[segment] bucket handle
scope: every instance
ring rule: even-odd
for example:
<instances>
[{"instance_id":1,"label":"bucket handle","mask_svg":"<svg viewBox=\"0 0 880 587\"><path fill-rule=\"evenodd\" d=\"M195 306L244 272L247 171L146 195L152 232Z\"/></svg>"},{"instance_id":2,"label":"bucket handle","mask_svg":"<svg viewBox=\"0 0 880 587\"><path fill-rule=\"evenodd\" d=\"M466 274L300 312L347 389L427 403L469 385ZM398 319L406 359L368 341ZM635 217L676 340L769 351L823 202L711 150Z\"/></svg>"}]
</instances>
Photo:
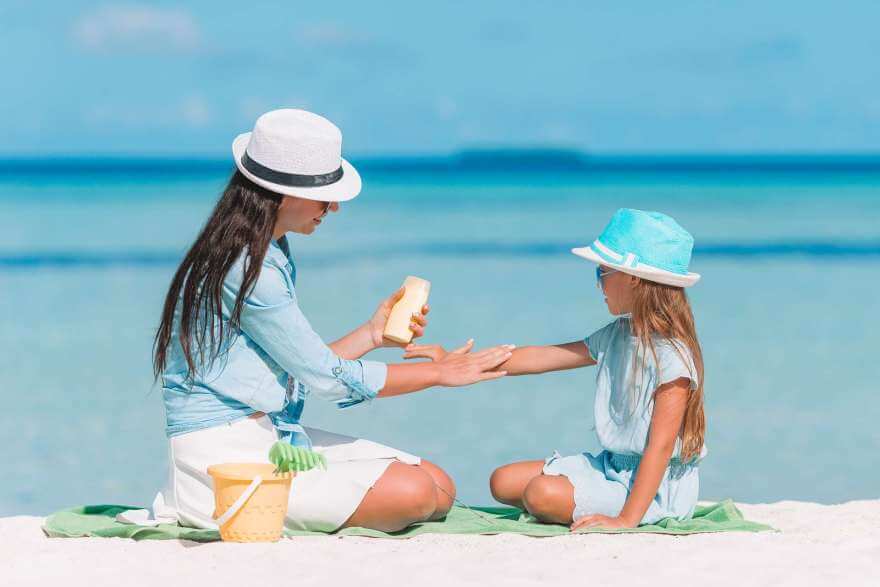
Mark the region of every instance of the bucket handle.
<instances>
[{"instance_id":1,"label":"bucket handle","mask_svg":"<svg viewBox=\"0 0 880 587\"><path fill-rule=\"evenodd\" d=\"M263 481L262 477L257 475L245 490L221 516L215 519L215 521L218 526L222 526L230 519L241 509Z\"/></svg>"}]
</instances>

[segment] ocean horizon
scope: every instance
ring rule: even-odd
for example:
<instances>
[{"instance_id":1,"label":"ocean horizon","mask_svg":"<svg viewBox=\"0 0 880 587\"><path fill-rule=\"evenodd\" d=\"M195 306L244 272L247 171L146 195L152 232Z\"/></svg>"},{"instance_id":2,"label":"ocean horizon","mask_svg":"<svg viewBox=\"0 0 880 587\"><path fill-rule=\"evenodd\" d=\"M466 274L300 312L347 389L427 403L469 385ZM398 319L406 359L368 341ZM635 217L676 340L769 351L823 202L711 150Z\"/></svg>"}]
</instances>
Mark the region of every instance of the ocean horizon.
<instances>
[{"instance_id":1,"label":"ocean horizon","mask_svg":"<svg viewBox=\"0 0 880 587\"><path fill-rule=\"evenodd\" d=\"M801 153L592 153L575 149L547 147L526 148L481 148L463 149L447 153L350 155L349 160L362 172L422 172L455 174L470 173L505 172L520 174L551 173L586 174L607 172L696 173L740 173L747 172L782 173L880 173L880 153L805 152ZM18 175L41 174L49 175L116 174L212 174L232 169L227 156L162 154L76 154L0 155L0 175Z\"/></svg>"}]
</instances>

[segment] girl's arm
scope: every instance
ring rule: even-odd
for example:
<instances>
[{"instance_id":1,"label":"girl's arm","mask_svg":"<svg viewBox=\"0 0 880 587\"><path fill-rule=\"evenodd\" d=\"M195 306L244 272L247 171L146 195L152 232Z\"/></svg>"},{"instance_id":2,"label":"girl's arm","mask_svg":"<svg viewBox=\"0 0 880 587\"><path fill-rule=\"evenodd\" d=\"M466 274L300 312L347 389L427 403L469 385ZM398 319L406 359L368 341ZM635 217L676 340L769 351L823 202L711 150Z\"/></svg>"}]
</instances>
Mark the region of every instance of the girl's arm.
<instances>
[{"instance_id":1,"label":"girl's arm","mask_svg":"<svg viewBox=\"0 0 880 587\"><path fill-rule=\"evenodd\" d=\"M380 304L371 319L348 334L333 342L328 345L337 355L345 359L353 360L360 358L369 352L383 346L401 346L383 338L383 332L393 305L405 294L405 288L400 288ZM422 336L427 325L426 316L430 309L426 304L422 309L420 314L414 314L410 326L414 339Z\"/></svg>"},{"instance_id":2,"label":"girl's arm","mask_svg":"<svg viewBox=\"0 0 880 587\"><path fill-rule=\"evenodd\" d=\"M590 366L596 363L591 357L586 345L582 340L568 343L544 346L532 346L517 348L513 350L509 359L496 367L496 370L505 372L509 375L518 375L535 374ZM465 347L449 353L439 345L411 345L406 346L404 359L419 358L428 358L434 361L439 361L450 354L466 352ZM474 343L471 339L466 347Z\"/></svg>"},{"instance_id":3,"label":"girl's arm","mask_svg":"<svg viewBox=\"0 0 880 587\"><path fill-rule=\"evenodd\" d=\"M681 428L690 390L690 379L682 377L661 386L657 389L647 445L640 461L631 491L619 515L614 518L597 514L585 516L573 522L571 529L598 526L613 528L622 527L636 527L645 515L651 502L656 495L672 455Z\"/></svg>"},{"instance_id":4,"label":"girl's arm","mask_svg":"<svg viewBox=\"0 0 880 587\"><path fill-rule=\"evenodd\" d=\"M597 362L591 357L586 344L582 341L573 342L554 345L521 347L514 350L510 358L496 369L506 371L508 375L524 375L571 369L593 365Z\"/></svg>"}]
</instances>

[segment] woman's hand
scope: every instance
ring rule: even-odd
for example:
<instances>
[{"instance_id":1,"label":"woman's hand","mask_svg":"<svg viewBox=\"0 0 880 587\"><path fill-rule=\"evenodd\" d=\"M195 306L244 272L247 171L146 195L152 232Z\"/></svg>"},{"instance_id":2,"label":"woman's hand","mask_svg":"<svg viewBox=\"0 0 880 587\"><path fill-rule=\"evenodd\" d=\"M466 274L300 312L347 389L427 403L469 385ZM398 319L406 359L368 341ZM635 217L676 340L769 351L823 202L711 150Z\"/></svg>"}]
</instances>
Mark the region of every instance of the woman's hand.
<instances>
[{"instance_id":1,"label":"woman's hand","mask_svg":"<svg viewBox=\"0 0 880 587\"><path fill-rule=\"evenodd\" d=\"M474 342L470 341L455 352L448 353L435 363L439 369L439 376L438 385L449 387L455 387L468 385L479 382L502 377L506 375L507 371L492 371L510 358L514 345L502 345L485 349L474 353L469 352Z\"/></svg>"},{"instance_id":2,"label":"woman's hand","mask_svg":"<svg viewBox=\"0 0 880 587\"><path fill-rule=\"evenodd\" d=\"M395 292L380 304L374 314L366 325L375 348L386 346L391 347L395 346L399 347L404 345L384 338L383 334L387 322L394 304L402 298L406 288L402 287ZM430 310L429 304L427 304L422 307L420 314L413 314L411 318L410 328L413 332L413 339L418 338L424 335L424 330L427 326L427 321L426 316Z\"/></svg>"},{"instance_id":3,"label":"woman's hand","mask_svg":"<svg viewBox=\"0 0 880 587\"><path fill-rule=\"evenodd\" d=\"M405 348L404 359L422 358L426 358L436 362L440 361L449 354L468 354L472 348L474 343L474 339L469 339L466 344L448 353L441 345L434 344L428 345L417 345L410 343Z\"/></svg>"},{"instance_id":4,"label":"woman's hand","mask_svg":"<svg viewBox=\"0 0 880 587\"><path fill-rule=\"evenodd\" d=\"M613 517L597 514L592 514L580 518L571 525L571 531L575 531L581 528L601 527L610 529L615 528L635 528L638 524L623 519L619 516Z\"/></svg>"},{"instance_id":5,"label":"woman's hand","mask_svg":"<svg viewBox=\"0 0 880 587\"><path fill-rule=\"evenodd\" d=\"M436 345L424 345L430 350L417 356L438 356L438 360L411 364L389 364L385 386L378 392L378 397L391 397L437 386L458 387L505 376L507 372L502 370L493 371L510 358L514 345L502 345L470 353L474 341L470 340L463 346L452 352L447 352Z\"/></svg>"}]
</instances>

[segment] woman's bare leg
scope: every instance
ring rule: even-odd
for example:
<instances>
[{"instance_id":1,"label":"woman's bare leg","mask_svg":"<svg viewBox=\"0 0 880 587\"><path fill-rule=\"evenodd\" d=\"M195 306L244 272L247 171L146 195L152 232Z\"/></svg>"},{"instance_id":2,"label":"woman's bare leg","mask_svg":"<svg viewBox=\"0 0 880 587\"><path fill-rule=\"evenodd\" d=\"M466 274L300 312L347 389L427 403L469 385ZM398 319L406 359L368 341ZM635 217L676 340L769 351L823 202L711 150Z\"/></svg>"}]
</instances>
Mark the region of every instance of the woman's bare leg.
<instances>
[{"instance_id":1,"label":"woman's bare leg","mask_svg":"<svg viewBox=\"0 0 880 587\"><path fill-rule=\"evenodd\" d=\"M397 531L416 523L425 521L432 517L438 509L434 477L422 467L395 462L391 463L383 474L366 494L356 510L342 527L358 526L389 532Z\"/></svg>"},{"instance_id":2,"label":"woman's bare leg","mask_svg":"<svg viewBox=\"0 0 880 587\"><path fill-rule=\"evenodd\" d=\"M421 458L421 464L417 467L430 475L435 485L435 489L436 507L434 513L430 516L429 520L439 520L444 518L452 507L456 493L455 483L443 469L431 462Z\"/></svg>"},{"instance_id":3,"label":"woman's bare leg","mask_svg":"<svg viewBox=\"0 0 880 587\"><path fill-rule=\"evenodd\" d=\"M534 478L541 476L544 464L544 460L534 460L511 463L498 468L493 472L490 478L490 490L494 498L499 502L519 508L524 509L523 497L526 487Z\"/></svg>"}]
</instances>

